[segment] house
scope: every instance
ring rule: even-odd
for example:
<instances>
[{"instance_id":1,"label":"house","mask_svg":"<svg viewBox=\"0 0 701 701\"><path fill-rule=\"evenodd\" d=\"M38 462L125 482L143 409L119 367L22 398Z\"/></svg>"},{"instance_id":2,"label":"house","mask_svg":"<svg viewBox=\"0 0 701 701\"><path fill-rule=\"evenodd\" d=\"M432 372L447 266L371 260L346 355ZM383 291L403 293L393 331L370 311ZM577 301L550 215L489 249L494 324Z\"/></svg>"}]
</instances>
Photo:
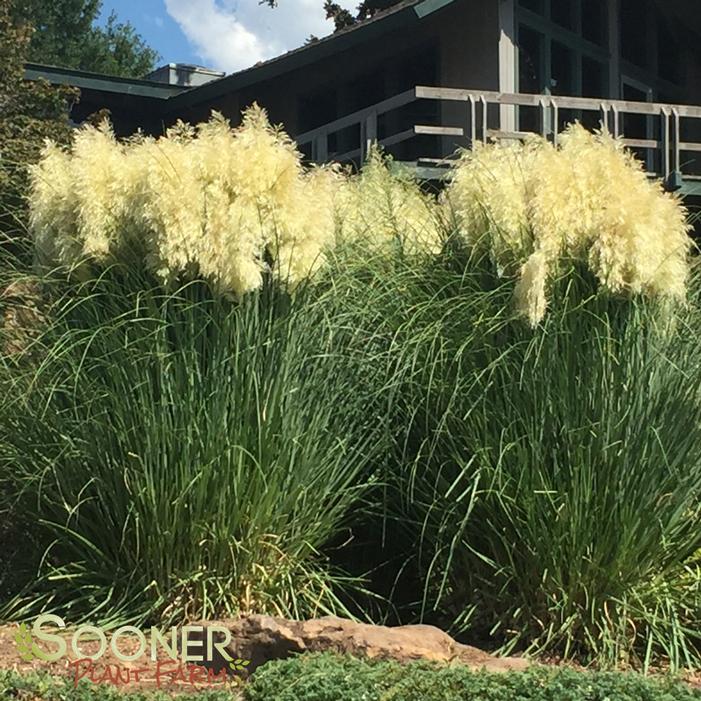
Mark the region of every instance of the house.
<instances>
[{"instance_id":1,"label":"house","mask_svg":"<svg viewBox=\"0 0 701 701\"><path fill-rule=\"evenodd\" d=\"M624 135L646 160L649 169L679 185L679 171L693 178L701 149L701 12L699 0L405 0L368 20L242 71L215 80L167 82L118 79L35 65L27 66L27 78L42 76L53 82L80 86L83 99L74 109L75 122L101 107L110 108L118 134L131 133L137 128L155 134L178 119L199 123L217 109L236 124L243 108L255 101L267 108L273 122L282 124L312 160L358 161L371 141L380 141L399 160L434 166L456 149L480 138L519 138L524 132L537 131L556 139L558 130L576 118L594 127L603 122L619 135Z\"/></svg>"}]
</instances>

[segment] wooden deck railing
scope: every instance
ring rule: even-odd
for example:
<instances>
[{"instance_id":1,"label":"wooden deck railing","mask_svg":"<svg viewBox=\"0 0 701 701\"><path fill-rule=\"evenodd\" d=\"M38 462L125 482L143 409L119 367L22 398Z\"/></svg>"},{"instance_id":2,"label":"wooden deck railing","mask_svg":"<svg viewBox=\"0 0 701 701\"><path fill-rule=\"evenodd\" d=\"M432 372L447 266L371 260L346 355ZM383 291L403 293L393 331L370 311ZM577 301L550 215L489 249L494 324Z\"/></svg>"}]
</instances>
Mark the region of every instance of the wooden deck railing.
<instances>
[{"instance_id":1,"label":"wooden deck railing","mask_svg":"<svg viewBox=\"0 0 701 701\"><path fill-rule=\"evenodd\" d=\"M678 189L686 178L701 179L701 161L697 162L695 154L701 154L701 106L525 94L516 94L421 86L412 89L302 134L296 138L298 146L309 151L312 162L363 162L372 143L377 143L386 148L409 141L420 134L444 137L454 145L469 147L478 141L518 139L536 131L556 143L563 124L562 114L566 111L572 118L581 119L584 114L597 114L599 125L622 139L624 144L643 153L651 176L663 178L670 189ZM382 116L421 100L464 104L464 110L453 108L450 125L404 123L396 132L378 136L378 121ZM330 138L352 127L359 129L358 145L341 153L329 149ZM519 113L524 108L536 111L538 127L529 131L518 129ZM646 134L630 134L628 117L637 115L639 132L642 120ZM447 159L423 153L418 159L433 164L445 163ZM394 123L403 124L400 117Z\"/></svg>"}]
</instances>

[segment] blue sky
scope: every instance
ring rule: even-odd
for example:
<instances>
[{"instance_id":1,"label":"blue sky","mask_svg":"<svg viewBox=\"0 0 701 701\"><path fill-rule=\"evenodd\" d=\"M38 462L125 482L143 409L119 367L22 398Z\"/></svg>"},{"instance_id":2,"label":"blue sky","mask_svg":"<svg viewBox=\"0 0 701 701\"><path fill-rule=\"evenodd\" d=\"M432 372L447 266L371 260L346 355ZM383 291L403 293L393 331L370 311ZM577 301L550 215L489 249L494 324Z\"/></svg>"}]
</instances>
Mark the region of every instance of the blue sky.
<instances>
[{"instance_id":1,"label":"blue sky","mask_svg":"<svg viewBox=\"0 0 701 701\"><path fill-rule=\"evenodd\" d=\"M112 11L116 12L120 20L129 20L152 47L156 49L161 56L161 61L165 63L171 62L198 63L200 59L177 22L168 14L163 0L104 0L102 18L105 19Z\"/></svg>"},{"instance_id":2,"label":"blue sky","mask_svg":"<svg viewBox=\"0 0 701 701\"><path fill-rule=\"evenodd\" d=\"M161 56L161 63L177 62L194 63L230 72L243 69L303 44L309 35L324 36L333 30L332 24L324 18L323 0L279 0L279 6L273 9L257 0L103 0L103 20L114 10L121 21L129 20L146 40ZM358 0L342 0L341 4L351 9L357 4Z\"/></svg>"}]
</instances>

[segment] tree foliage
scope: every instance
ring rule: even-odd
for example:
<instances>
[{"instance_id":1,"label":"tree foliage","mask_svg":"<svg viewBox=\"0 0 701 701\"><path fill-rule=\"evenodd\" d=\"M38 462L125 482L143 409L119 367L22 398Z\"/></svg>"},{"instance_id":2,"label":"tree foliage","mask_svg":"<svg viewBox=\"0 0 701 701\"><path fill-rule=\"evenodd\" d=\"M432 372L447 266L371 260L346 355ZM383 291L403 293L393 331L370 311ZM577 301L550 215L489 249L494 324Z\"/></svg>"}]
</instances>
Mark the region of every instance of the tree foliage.
<instances>
[{"instance_id":1,"label":"tree foliage","mask_svg":"<svg viewBox=\"0 0 701 701\"><path fill-rule=\"evenodd\" d=\"M129 22L120 23L113 12L103 27L96 24L102 7L102 0L18 0L14 6L13 17L16 23L34 28L28 47L28 60L36 62L129 77L140 77L151 71L159 57L156 51L150 48Z\"/></svg>"},{"instance_id":2,"label":"tree foliage","mask_svg":"<svg viewBox=\"0 0 701 701\"><path fill-rule=\"evenodd\" d=\"M26 193L28 189L28 165L37 161L45 140L50 138L59 143L67 143L71 131L68 116L68 102L77 98L77 91L68 88L56 89L44 81L27 81L23 79L24 65L31 40L31 29L25 25L19 26L13 21L13 9L11 0L0 0L0 233L4 241L15 238L26 231Z\"/></svg>"},{"instance_id":3,"label":"tree foliage","mask_svg":"<svg viewBox=\"0 0 701 701\"><path fill-rule=\"evenodd\" d=\"M356 15L351 12L332 0L325 0L324 7L327 19L333 19L336 31L338 31L374 16L378 13L391 7L399 2L399 0L362 0L357 8Z\"/></svg>"},{"instance_id":4,"label":"tree foliage","mask_svg":"<svg viewBox=\"0 0 701 701\"><path fill-rule=\"evenodd\" d=\"M337 2L333 0L324 0L323 8L326 14L326 18L334 20L335 31L339 31L343 29L351 26L361 21L368 19L385 10L397 4L401 0L361 0L360 4L357 6L355 14L343 7ZM273 8L277 6L279 0L261 0ZM308 44L316 40L318 37L312 36L307 40Z\"/></svg>"}]
</instances>

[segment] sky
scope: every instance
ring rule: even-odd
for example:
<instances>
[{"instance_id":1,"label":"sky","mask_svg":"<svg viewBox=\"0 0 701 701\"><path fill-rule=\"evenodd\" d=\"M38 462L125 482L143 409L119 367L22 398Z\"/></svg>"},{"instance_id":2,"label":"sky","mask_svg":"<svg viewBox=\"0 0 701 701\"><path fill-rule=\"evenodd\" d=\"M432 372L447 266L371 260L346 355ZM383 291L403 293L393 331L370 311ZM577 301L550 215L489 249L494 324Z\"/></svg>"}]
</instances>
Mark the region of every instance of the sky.
<instances>
[{"instance_id":1,"label":"sky","mask_svg":"<svg viewBox=\"0 0 701 701\"><path fill-rule=\"evenodd\" d=\"M322 0L279 0L278 7L273 9L257 0L103 0L103 20L114 10L120 21L130 21L150 46L162 56L159 65L166 63L195 63L229 73L249 67L262 60L268 59L302 45L310 35L325 36L333 30L332 22L325 19ZM339 0L343 6L352 9L358 4L358 0Z\"/></svg>"}]
</instances>

